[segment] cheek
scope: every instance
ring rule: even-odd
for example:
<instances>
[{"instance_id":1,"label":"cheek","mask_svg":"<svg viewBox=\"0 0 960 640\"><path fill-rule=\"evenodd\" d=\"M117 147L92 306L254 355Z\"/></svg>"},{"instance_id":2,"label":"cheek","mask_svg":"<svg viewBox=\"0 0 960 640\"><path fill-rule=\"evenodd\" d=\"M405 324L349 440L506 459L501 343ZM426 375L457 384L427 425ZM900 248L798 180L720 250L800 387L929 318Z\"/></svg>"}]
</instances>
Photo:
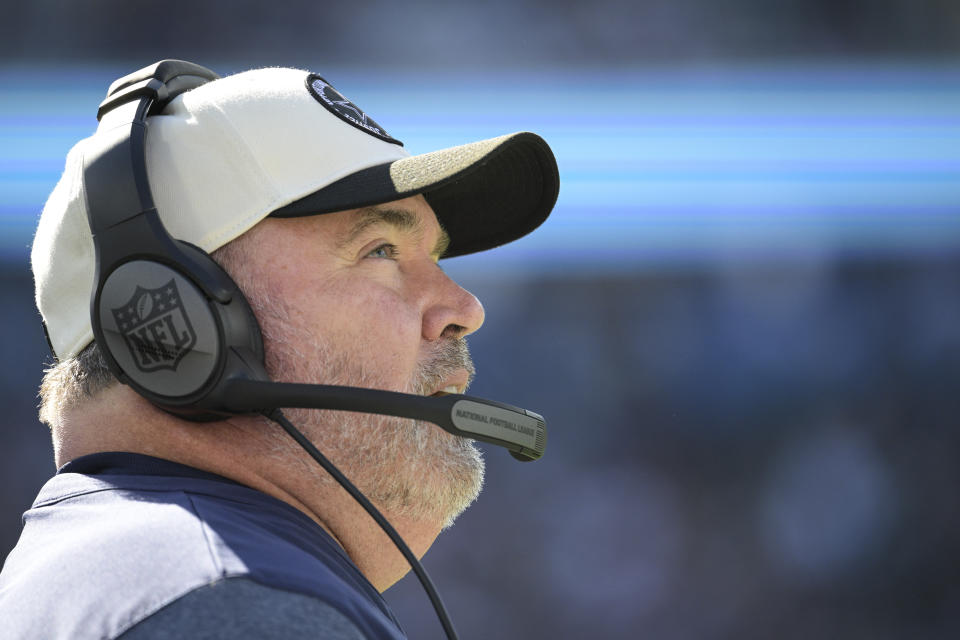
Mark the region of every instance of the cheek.
<instances>
[{"instance_id":1,"label":"cheek","mask_svg":"<svg viewBox=\"0 0 960 640\"><path fill-rule=\"evenodd\" d=\"M417 364L422 332L420 312L394 291L383 287L373 286L368 282L361 283L341 282L326 285L312 295L303 296L298 309L303 316L300 320L325 342L345 352L368 372L384 379L384 383L406 383Z\"/></svg>"}]
</instances>

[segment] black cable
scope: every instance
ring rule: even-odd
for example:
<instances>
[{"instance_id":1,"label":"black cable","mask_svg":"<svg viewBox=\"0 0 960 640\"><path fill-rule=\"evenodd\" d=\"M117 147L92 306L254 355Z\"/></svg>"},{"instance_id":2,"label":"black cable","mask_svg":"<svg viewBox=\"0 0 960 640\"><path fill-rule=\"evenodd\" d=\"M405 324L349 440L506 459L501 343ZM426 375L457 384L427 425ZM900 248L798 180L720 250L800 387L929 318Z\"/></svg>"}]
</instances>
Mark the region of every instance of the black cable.
<instances>
[{"instance_id":1,"label":"black cable","mask_svg":"<svg viewBox=\"0 0 960 640\"><path fill-rule=\"evenodd\" d=\"M449 640L458 640L457 634L440 596L425 569L390 523L344 474L330 461L286 418L279 408L263 414L278 424L360 504L390 538L406 559L423 586L436 612Z\"/></svg>"}]
</instances>

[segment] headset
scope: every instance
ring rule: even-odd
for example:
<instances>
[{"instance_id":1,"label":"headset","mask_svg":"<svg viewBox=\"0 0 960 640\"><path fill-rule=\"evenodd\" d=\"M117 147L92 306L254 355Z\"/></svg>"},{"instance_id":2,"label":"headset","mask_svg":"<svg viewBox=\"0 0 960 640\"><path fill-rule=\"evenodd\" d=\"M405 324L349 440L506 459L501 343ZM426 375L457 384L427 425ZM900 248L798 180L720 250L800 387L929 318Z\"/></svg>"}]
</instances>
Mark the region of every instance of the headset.
<instances>
[{"instance_id":1,"label":"headset","mask_svg":"<svg viewBox=\"0 0 960 640\"><path fill-rule=\"evenodd\" d=\"M207 253L192 244L172 238L162 224L153 201L146 166L145 143L148 117L160 113L174 97L220 77L208 68L180 60L163 60L114 81L96 115L101 124L85 152L83 166L88 218L95 249L95 276L90 311L94 337L110 370L123 382L164 411L192 421L221 420L233 415L262 414L279 424L369 512L402 552L427 591L449 639L457 636L437 592L420 564L390 524L356 488L283 415L280 408L312 408L383 414L432 422L450 433L505 447L517 460L528 461L541 457L547 444L544 417L530 411L494 401L457 394L433 397L351 387L272 382L265 370L262 333L252 310L238 286Z\"/></svg>"}]
</instances>

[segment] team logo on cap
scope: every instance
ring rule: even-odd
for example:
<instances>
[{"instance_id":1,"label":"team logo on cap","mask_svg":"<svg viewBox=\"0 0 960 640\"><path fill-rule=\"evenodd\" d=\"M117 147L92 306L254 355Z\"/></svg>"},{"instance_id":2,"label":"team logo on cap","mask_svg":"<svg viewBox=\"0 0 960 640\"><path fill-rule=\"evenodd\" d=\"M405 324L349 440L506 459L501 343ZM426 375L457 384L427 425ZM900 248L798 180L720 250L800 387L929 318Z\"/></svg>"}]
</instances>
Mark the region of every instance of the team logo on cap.
<instances>
[{"instance_id":1,"label":"team logo on cap","mask_svg":"<svg viewBox=\"0 0 960 640\"><path fill-rule=\"evenodd\" d=\"M171 280L158 289L148 289L138 286L129 301L121 307L111 309L119 331L123 336L137 367L144 372L151 372L163 369L175 370L183 357L196 343L196 335L183 306L175 281Z\"/></svg>"},{"instance_id":2,"label":"team logo on cap","mask_svg":"<svg viewBox=\"0 0 960 640\"><path fill-rule=\"evenodd\" d=\"M346 122L380 139L402 146L402 142L392 137L375 121L362 110L341 94L322 78L314 73L307 77L307 87L313 97L335 115Z\"/></svg>"}]
</instances>

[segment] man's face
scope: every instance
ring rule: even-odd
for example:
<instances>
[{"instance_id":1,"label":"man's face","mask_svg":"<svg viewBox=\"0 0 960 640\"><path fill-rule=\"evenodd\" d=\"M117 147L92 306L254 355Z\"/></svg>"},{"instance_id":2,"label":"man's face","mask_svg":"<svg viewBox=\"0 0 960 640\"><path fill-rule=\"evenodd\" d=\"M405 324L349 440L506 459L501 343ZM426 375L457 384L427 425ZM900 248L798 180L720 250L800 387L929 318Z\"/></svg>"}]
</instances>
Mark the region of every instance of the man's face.
<instances>
[{"instance_id":1,"label":"man's face","mask_svg":"<svg viewBox=\"0 0 960 640\"><path fill-rule=\"evenodd\" d=\"M483 324L483 309L478 300L445 275L437 263L447 240L426 200L419 196L372 208L291 219L266 219L244 236L243 263L236 275L255 309L264 332L268 372L277 380L368 387L428 395L438 392L463 392L474 372L463 338ZM289 412L295 423L382 508L410 517L434 518L446 526L476 497L482 484L483 462L473 444L447 434L434 425L404 419L355 413L301 410Z\"/></svg>"}]
</instances>

